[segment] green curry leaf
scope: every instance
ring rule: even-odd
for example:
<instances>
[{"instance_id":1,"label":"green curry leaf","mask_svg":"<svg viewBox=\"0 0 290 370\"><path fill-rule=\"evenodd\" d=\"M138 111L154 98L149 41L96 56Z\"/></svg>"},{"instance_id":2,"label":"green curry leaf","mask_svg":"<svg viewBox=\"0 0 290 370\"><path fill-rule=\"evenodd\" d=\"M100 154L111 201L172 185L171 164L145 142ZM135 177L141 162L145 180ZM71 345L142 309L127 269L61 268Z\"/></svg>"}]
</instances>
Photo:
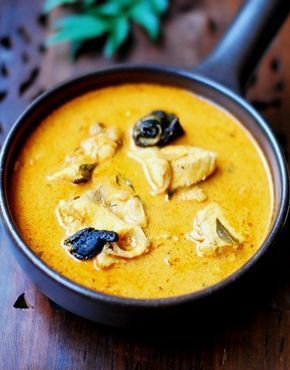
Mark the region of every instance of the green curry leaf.
<instances>
[{"instance_id":1,"label":"green curry leaf","mask_svg":"<svg viewBox=\"0 0 290 370\"><path fill-rule=\"evenodd\" d=\"M85 6L89 6L93 5L96 1L97 0L83 0Z\"/></svg>"},{"instance_id":2,"label":"green curry leaf","mask_svg":"<svg viewBox=\"0 0 290 370\"><path fill-rule=\"evenodd\" d=\"M113 21L111 27L109 35L105 44L104 51L105 58L106 57L111 57L116 49L125 41L127 37L130 30L129 24L128 20L124 17L120 18L118 18Z\"/></svg>"},{"instance_id":3,"label":"green curry leaf","mask_svg":"<svg viewBox=\"0 0 290 370\"><path fill-rule=\"evenodd\" d=\"M97 37L103 34L108 30L108 24L101 19L87 15L82 15L76 16L72 15L72 16L63 17L63 18L54 23L53 28L57 31L48 38L46 42L46 46L51 46L57 43L65 41L81 41L83 40Z\"/></svg>"},{"instance_id":4,"label":"green curry leaf","mask_svg":"<svg viewBox=\"0 0 290 370\"><path fill-rule=\"evenodd\" d=\"M219 238L228 243L233 244L238 244L239 242L239 240L234 237L226 227L222 224L218 218L216 220L216 231Z\"/></svg>"},{"instance_id":5,"label":"green curry leaf","mask_svg":"<svg viewBox=\"0 0 290 370\"><path fill-rule=\"evenodd\" d=\"M157 14L161 14L165 12L168 6L168 0L152 0L148 1L150 2L154 10Z\"/></svg>"},{"instance_id":6,"label":"green curry leaf","mask_svg":"<svg viewBox=\"0 0 290 370\"><path fill-rule=\"evenodd\" d=\"M46 0L45 4L43 9L44 13L48 13L56 7L60 5L71 4L73 4L77 2L77 0Z\"/></svg>"},{"instance_id":7,"label":"green curry leaf","mask_svg":"<svg viewBox=\"0 0 290 370\"><path fill-rule=\"evenodd\" d=\"M111 17L118 16L122 11L122 6L119 2L113 1L107 1L107 2L97 6L91 9L91 12L99 16L107 17Z\"/></svg>"},{"instance_id":8,"label":"green curry leaf","mask_svg":"<svg viewBox=\"0 0 290 370\"><path fill-rule=\"evenodd\" d=\"M132 19L142 27L146 30L152 40L156 40L157 37L159 33L159 20L158 15L154 12L154 8L152 7L148 1L143 1L139 3L132 9L132 10L130 14Z\"/></svg>"},{"instance_id":9,"label":"green curry leaf","mask_svg":"<svg viewBox=\"0 0 290 370\"><path fill-rule=\"evenodd\" d=\"M92 177L92 174L97 164L95 163L91 163L93 164L82 164L79 166L79 170L80 176L73 180L73 184L80 184L88 182Z\"/></svg>"},{"instance_id":10,"label":"green curry leaf","mask_svg":"<svg viewBox=\"0 0 290 370\"><path fill-rule=\"evenodd\" d=\"M48 47L61 42L71 42L74 54L81 48L83 41L101 36L106 36L103 50L106 57L111 57L116 51L126 40L131 30L132 23L135 22L145 30L152 40L156 40L159 33L161 15L167 10L169 4L168 0L106 0L102 1L94 0L46 0L44 7L44 12L48 13L56 7L62 5L71 5L72 9L75 13L61 18L55 22L52 26L53 33L46 39L46 46Z\"/></svg>"}]
</instances>

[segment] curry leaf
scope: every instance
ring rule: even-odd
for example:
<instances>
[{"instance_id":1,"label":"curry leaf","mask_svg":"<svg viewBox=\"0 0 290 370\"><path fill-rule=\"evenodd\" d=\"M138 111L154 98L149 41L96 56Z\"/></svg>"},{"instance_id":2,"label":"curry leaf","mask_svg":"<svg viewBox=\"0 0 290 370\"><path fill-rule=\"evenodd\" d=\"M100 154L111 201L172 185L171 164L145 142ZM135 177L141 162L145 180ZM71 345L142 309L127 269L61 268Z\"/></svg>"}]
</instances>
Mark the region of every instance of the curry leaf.
<instances>
[{"instance_id":1,"label":"curry leaf","mask_svg":"<svg viewBox=\"0 0 290 370\"><path fill-rule=\"evenodd\" d=\"M159 20L157 15L155 14L153 9L147 1L143 1L138 4L132 9L131 14L132 19L146 30L149 35L151 39L155 40L157 38L159 31Z\"/></svg>"},{"instance_id":2,"label":"curry leaf","mask_svg":"<svg viewBox=\"0 0 290 370\"><path fill-rule=\"evenodd\" d=\"M116 19L112 22L111 30L108 38L105 45L104 49L104 53L105 57L111 57L115 51L125 40L126 39L130 29L128 20L124 17Z\"/></svg>"},{"instance_id":3,"label":"curry leaf","mask_svg":"<svg viewBox=\"0 0 290 370\"><path fill-rule=\"evenodd\" d=\"M80 177L77 178L73 180L73 184L80 184L88 182L92 177L92 174L96 166L96 163L91 163L93 164L81 164L79 167L79 169Z\"/></svg>"},{"instance_id":4,"label":"curry leaf","mask_svg":"<svg viewBox=\"0 0 290 370\"><path fill-rule=\"evenodd\" d=\"M78 6L71 9L77 13L59 19L52 26L54 33L48 37L46 44L48 47L60 42L65 42L70 41L73 45L73 49L77 50L81 47L82 43L88 39L96 38L102 35L106 35L106 41L104 47L104 56L111 57L127 38L130 32L132 21L138 24L145 30L152 40L156 40L159 32L160 17L166 10L169 4L168 0L105 0L101 1L95 0L46 0L44 7L44 12L49 12L57 6L69 4Z\"/></svg>"},{"instance_id":5,"label":"curry leaf","mask_svg":"<svg viewBox=\"0 0 290 370\"><path fill-rule=\"evenodd\" d=\"M71 16L65 17L59 20L55 23L53 27L59 31L51 36L47 39L46 45L50 46L57 43L67 41L78 41L92 38L100 36L108 30L108 25L102 20L94 17L84 15L80 16Z\"/></svg>"},{"instance_id":6,"label":"curry leaf","mask_svg":"<svg viewBox=\"0 0 290 370\"><path fill-rule=\"evenodd\" d=\"M62 18L58 20L53 24L53 28L56 29L68 29L73 30L74 28L82 30L85 29L92 31L95 30L103 32L104 31L108 29L108 24L102 19L95 16L87 15L71 15Z\"/></svg>"},{"instance_id":7,"label":"curry leaf","mask_svg":"<svg viewBox=\"0 0 290 370\"><path fill-rule=\"evenodd\" d=\"M77 40L75 41L71 41L70 51L70 55L72 60L75 61L78 53L82 46L82 42L81 40Z\"/></svg>"},{"instance_id":8,"label":"curry leaf","mask_svg":"<svg viewBox=\"0 0 290 370\"><path fill-rule=\"evenodd\" d=\"M234 237L226 227L222 224L218 218L216 220L216 231L219 238L228 243L233 244L238 244L239 242L239 240Z\"/></svg>"},{"instance_id":9,"label":"curry leaf","mask_svg":"<svg viewBox=\"0 0 290 370\"><path fill-rule=\"evenodd\" d=\"M98 16L110 17L111 16L116 16L122 12L122 8L121 4L115 1L108 1L108 2L95 7L91 9L91 13L94 14L96 14Z\"/></svg>"},{"instance_id":10,"label":"curry leaf","mask_svg":"<svg viewBox=\"0 0 290 370\"><path fill-rule=\"evenodd\" d=\"M153 8L157 14L161 14L166 11L166 10L168 6L168 0L150 0L150 4L151 3Z\"/></svg>"},{"instance_id":11,"label":"curry leaf","mask_svg":"<svg viewBox=\"0 0 290 370\"><path fill-rule=\"evenodd\" d=\"M47 13L54 9L56 7L60 5L71 4L75 3L78 1L76 0L47 0L45 3L43 10L45 14L46 13Z\"/></svg>"},{"instance_id":12,"label":"curry leaf","mask_svg":"<svg viewBox=\"0 0 290 370\"><path fill-rule=\"evenodd\" d=\"M130 187L133 191L135 191L134 187L132 183L129 179L122 175L123 174L118 173L115 178L116 183L120 186L126 186Z\"/></svg>"},{"instance_id":13,"label":"curry leaf","mask_svg":"<svg viewBox=\"0 0 290 370\"><path fill-rule=\"evenodd\" d=\"M85 6L89 6L93 5L96 1L97 0L83 0L83 2Z\"/></svg>"},{"instance_id":14,"label":"curry leaf","mask_svg":"<svg viewBox=\"0 0 290 370\"><path fill-rule=\"evenodd\" d=\"M119 3L123 9L128 8L133 6L131 5L133 5L139 1L141 0L111 0L111 1Z\"/></svg>"}]
</instances>

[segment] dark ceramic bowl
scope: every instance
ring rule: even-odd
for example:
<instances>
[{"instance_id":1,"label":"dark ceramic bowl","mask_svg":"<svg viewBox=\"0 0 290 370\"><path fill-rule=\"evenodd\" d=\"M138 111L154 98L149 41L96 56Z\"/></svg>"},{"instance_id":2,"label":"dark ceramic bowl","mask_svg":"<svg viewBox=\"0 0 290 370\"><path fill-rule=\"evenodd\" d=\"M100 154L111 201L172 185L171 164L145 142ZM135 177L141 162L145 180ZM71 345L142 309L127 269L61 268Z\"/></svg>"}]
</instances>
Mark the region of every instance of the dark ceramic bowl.
<instances>
[{"instance_id":1,"label":"dark ceramic bowl","mask_svg":"<svg viewBox=\"0 0 290 370\"><path fill-rule=\"evenodd\" d=\"M289 6L284 0L250 0L241 11L222 41L208 59L193 72L178 69L153 66L123 66L96 72L61 84L47 92L34 101L17 121L7 137L1 154L0 204L4 229L9 240L9 244L19 263L43 293L59 305L72 312L89 319L111 325L120 326L128 326L145 325L185 317L225 293L248 272L258 265L274 245L285 224L289 205L289 182L286 163L280 148L270 128L264 120L239 94L264 49L288 14ZM132 299L109 295L88 289L69 280L49 267L24 243L13 218L9 203L9 185L14 164L19 151L28 135L42 119L52 111L66 102L84 93L104 86L120 84L125 82L147 82L177 86L193 92L214 102L225 109L238 119L253 136L260 146L269 164L273 178L275 205L272 225L267 238L255 255L237 271L221 282L197 292L176 297L161 299ZM271 27L266 27L271 18Z\"/></svg>"}]
</instances>

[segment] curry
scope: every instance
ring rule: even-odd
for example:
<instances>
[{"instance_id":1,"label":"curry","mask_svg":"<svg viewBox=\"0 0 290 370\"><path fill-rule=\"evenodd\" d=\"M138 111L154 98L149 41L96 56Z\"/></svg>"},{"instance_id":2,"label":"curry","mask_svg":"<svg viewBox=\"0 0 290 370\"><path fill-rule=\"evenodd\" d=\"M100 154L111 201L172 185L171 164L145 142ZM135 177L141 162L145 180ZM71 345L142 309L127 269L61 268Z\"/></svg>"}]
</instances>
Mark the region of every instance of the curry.
<instances>
[{"instance_id":1,"label":"curry","mask_svg":"<svg viewBox=\"0 0 290 370\"><path fill-rule=\"evenodd\" d=\"M272 180L267 162L256 142L235 118L219 107L188 91L172 86L148 84L125 84L99 89L74 99L54 111L36 127L25 143L16 162L12 179L11 198L13 214L23 239L46 264L73 281L94 290L120 296L138 298L157 298L175 296L196 291L219 282L237 270L253 256L265 239L271 225L273 210L273 197Z\"/></svg>"}]
</instances>

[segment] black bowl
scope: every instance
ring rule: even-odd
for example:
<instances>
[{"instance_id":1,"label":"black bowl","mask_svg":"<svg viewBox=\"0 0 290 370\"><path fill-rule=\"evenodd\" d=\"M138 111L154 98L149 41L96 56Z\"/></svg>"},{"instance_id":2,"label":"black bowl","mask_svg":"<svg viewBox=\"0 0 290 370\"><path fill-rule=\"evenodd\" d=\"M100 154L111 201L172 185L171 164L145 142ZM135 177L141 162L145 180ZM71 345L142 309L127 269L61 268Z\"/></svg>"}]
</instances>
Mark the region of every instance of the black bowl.
<instances>
[{"instance_id":1,"label":"black bowl","mask_svg":"<svg viewBox=\"0 0 290 370\"><path fill-rule=\"evenodd\" d=\"M51 299L68 310L86 318L111 325L122 326L143 326L164 322L171 325L194 315L199 320L197 312L201 312L206 307L212 307L236 290L238 283L263 261L275 244L286 222L289 205L289 180L286 163L280 148L271 130L262 117L239 95L240 87L244 85L264 50L289 12L290 3L284 0L249 0L246 4L219 45L208 59L194 73L172 68L148 66L132 66L118 67L89 74L61 84L41 96L29 106L15 124L8 136L2 150L0 168L0 205L3 223L10 246L21 266L40 289ZM14 164L20 149L35 126L53 110L68 101L86 92L106 86L126 83L127 82L146 82L171 85L184 88L210 100L225 109L240 121L256 140L269 164L273 180L275 205L272 226L266 239L259 249L247 263L227 278L216 284L197 292L176 297L161 299L132 299L109 295L88 289L69 280L49 267L24 243L13 218L8 199L9 185ZM229 86L234 92L223 85Z\"/></svg>"},{"instance_id":2,"label":"black bowl","mask_svg":"<svg viewBox=\"0 0 290 370\"><path fill-rule=\"evenodd\" d=\"M57 86L37 99L21 116L9 134L3 148L1 159L1 181L0 185L1 195L1 208L5 229L9 237L9 243L19 263L39 288L43 292L56 303L70 311L89 319L116 326L132 326L170 320L177 317L185 317L187 313L209 304L209 300L215 300L225 294L228 288L256 265L275 243L285 222L289 203L288 182L287 170L283 156L274 136L268 126L258 113L243 99L228 89L203 77L197 76L189 72L169 68L136 66L134 67L120 67L93 73L67 82ZM210 100L225 108L242 123L253 136L260 146L269 164L272 173L274 188L275 206L272 227L266 240L253 257L237 271L219 283L197 292L176 297L161 299L132 299L109 295L88 289L69 280L46 265L24 242L15 224L8 200L10 180L16 158L27 136L43 118L47 116L50 112L71 99L94 89L110 85L121 84L125 82L146 82L171 85L184 88Z\"/></svg>"}]
</instances>

